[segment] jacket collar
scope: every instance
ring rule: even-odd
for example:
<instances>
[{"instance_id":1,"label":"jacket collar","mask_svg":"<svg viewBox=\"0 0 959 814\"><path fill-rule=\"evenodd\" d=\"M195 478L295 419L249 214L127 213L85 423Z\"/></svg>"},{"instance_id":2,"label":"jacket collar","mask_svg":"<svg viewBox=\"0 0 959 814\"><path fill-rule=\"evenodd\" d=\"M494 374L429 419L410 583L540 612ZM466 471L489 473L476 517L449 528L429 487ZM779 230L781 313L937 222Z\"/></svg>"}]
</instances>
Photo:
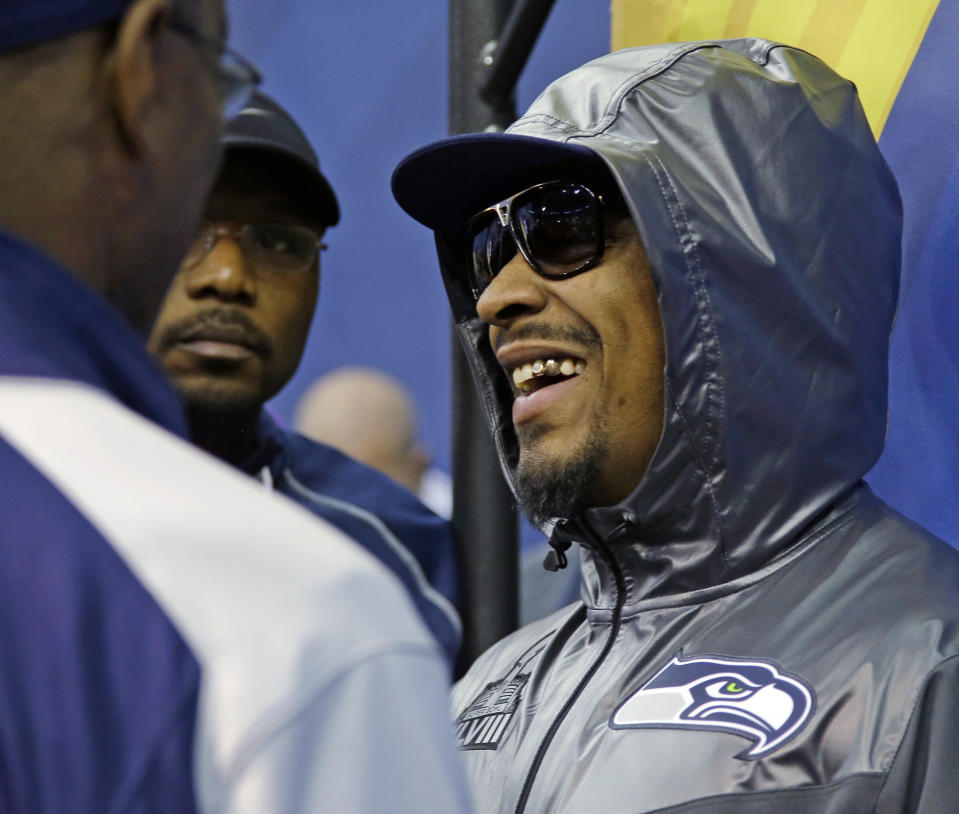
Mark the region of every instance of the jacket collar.
<instances>
[{"instance_id":1,"label":"jacket collar","mask_svg":"<svg viewBox=\"0 0 959 814\"><path fill-rule=\"evenodd\" d=\"M286 465L285 455L284 432L266 409L261 409L255 430L256 435L254 448L250 454L239 466L241 470L252 476L258 476L265 467L269 469L271 482L275 484L281 481L283 469Z\"/></svg>"},{"instance_id":2,"label":"jacket collar","mask_svg":"<svg viewBox=\"0 0 959 814\"><path fill-rule=\"evenodd\" d=\"M714 546L710 540L667 541L644 537L645 532L628 510L603 512L601 517L593 510L569 523L559 525L551 542L562 540L579 543L577 552L582 561L581 596L592 621L607 621L617 602L616 570L622 575L625 594L622 604L624 614L664 607L701 604L742 589L790 562L858 514L880 504L879 500L865 483L860 482L795 533L791 541L766 562L738 574L724 568L712 569Z\"/></svg>"}]
</instances>

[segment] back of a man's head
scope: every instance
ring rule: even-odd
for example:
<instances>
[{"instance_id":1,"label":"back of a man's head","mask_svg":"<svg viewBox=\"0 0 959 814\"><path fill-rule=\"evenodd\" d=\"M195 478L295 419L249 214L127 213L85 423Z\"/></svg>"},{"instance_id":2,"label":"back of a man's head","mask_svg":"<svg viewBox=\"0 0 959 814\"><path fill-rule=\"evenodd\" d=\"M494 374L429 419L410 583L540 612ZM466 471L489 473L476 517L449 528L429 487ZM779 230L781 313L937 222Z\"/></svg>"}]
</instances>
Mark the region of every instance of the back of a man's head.
<instances>
[{"instance_id":1,"label":"back of a man's head","mask_svg":"<svg viewBox=\"0 0 959 814\"><path fill-rule=\"evenodd\" d=\"M0 9L0 143L4 144L0 172L0 227L36 245L109 299L142 334L152 320L164 288L190 238L218 161L221 109L216 60L205 44L223 38L222 0L57 0L47 3L12 0Z\"/></svg>"},{"instance_id":2,"label":"back of a man's head","mask_svg":"<svg viewBox=\"0 0 959 814\"><path fill-rule=\"evenodd\" d=\"M338 448L346 454L386 474L412 491L418 491L423 473L428 463L426 455L416 441L416 412L410 396L398 381L371 368L351 367L332 372L316 381L299 402L295 418L296 429L305 436Z\"/></svg>"}]
</instances>

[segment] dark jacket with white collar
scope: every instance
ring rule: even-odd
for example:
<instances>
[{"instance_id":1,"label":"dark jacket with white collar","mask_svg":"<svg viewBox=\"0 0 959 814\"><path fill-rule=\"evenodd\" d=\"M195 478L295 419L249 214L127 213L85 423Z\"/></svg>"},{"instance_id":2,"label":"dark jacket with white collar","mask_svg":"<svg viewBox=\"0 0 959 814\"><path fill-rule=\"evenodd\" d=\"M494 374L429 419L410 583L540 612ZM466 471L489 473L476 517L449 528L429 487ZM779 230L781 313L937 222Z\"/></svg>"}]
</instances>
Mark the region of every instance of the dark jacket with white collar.
<instances>
[{"instance_id":1,"label":"dark jacket with white collar","mask_svg":"<svg viewBox=\"0 0 959 814\"><path fill-rule=\"evenodd\" d=\"M150 812L457 811L471 810L449 734L443 696L449 670L397 581L346 536L188 443L182 411L173 390L138 338L106 301L34 247L0 230L0 699L0 808L7 814L61 814L65 812Z\"/></svg>"},{"instance_id":2,"label":"dark jacket with white collar","mask_svg":"<svg viewBox=\"0 0 959 814\"><path fill-rule=\"evenodd\" d=\"M380 561L400 580L421 618L440 646L451 670L455 664L462 636L461 624L455 604L457 599L457 577L451 525L424 506L415 495L386 476L330 447L281 428L264 410L257 426L257 448L243 467L250 474L265 477L273 488L344 532Z\"/></svg>"}]
</instances>

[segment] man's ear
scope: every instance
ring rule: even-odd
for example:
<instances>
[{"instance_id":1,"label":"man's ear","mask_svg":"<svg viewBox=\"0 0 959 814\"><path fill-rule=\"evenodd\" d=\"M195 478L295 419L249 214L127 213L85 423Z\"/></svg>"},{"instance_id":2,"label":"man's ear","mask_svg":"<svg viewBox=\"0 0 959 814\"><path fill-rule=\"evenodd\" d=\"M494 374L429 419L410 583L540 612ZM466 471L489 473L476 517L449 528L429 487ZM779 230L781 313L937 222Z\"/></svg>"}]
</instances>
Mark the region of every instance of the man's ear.
<instances>
[{"instance_id":1,"label":"man's ear","mask_svg":"<svg viewBox=\"0 0 959 814\"><path fill-rule=\"evenodd\" d=\"M133 0L119 23L115 38L112 64L113 74L111 78L112 106L120 138L129 150L138 154L149 153L148 122L151 106L159 89L159 82L157 37L163 23L171 13L171 0Z\"/></svg>"}]
</instances>

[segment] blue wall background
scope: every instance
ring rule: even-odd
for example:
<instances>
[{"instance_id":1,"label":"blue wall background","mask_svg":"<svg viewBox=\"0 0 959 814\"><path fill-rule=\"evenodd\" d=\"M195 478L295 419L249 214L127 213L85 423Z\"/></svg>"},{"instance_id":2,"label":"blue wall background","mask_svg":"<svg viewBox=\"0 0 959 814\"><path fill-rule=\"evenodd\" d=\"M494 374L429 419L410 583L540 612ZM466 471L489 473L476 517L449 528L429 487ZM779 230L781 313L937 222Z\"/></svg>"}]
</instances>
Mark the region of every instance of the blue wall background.
<instances>
[{"instance_id":1,"label":"blue wall background","mask_svg":"<svg viewBox=\"0 0 959 814\"><path fill-rule=\"evenodd\" d=\"M388 180L397 162L411 150L448 134L447 0L385 1L340 3L306 0L228 0L232 44L262 68L265 88L293 113L316 148L323 169L337 193L342 211L341 224L327 234L328 250L323 254L321 295L308 345L296 377L269 405L281 420L290 421L296 400L317 376L342 365L371 365L398 377L411 391L421 411L421 435L441 467L450 469L450 381L448 308L437 269L431 234L402 213L391 197ZM552 79L609 50L610 25L609 0L557 0L518 89L518 106L522 111Z\"/></svg>"},{"instance_id":2,"label":"blue wall background","mask_svg":"<svg viewBox=\"0 0 959 814\"><path fill-rule=\"evenodd\" d=\"M879 143L899 182L904 208L903 268L897 324L892 335L890 367L890 429L885 452L868 478L880 497L959 548L959 283L956 272L959 262L959 108L954 89L955 76L959 76L959 0L941 0L894 104Z\"/></svg>"}]
</instances>

